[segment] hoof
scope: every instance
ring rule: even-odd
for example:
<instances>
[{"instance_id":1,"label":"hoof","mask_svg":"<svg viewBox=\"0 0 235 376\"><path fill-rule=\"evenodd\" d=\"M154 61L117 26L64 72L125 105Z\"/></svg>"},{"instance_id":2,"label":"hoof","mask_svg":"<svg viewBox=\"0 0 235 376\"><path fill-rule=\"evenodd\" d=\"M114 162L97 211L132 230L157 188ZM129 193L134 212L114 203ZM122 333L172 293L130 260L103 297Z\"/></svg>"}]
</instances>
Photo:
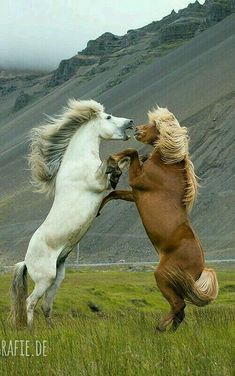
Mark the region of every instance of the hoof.
<instances>
[{"instance_id":1,"label":"hoof","mask_svg":"<svg viewBox=\"0 0 235 376\"><path fill-rule=\"evenodd\" d=\"M51 317L48 316L47 318L45 315L45 319L48 329L50 330L54 328L54 325L52 321Z\"/></svg>"},{"instance_id":2,"label":"hoof","mask_svg":"<svg viewBox=\"0 0 235 376\"><path fill-rule=\"evenodd\" d=\"M157 325L155 331L158 332L162 332L162 333L166 331L166 327L160 326L162 325Z\"/></svg>"},{"instance_id":3,"label":"hoof","mask_svg":"<svg viewBox=\"0 0 235 376\"><path fill-rule=\"evenodd\" d=\"M149 157L149 155L141 155L140 157L140 161L144 163Z\"/></svg>"},{"instance_id":4,"label":"hoof","mask_svg":"<svg viewBox=\"0 0 235 376\"><path fill-rule=\"evenodd\" d=\"M175 333L178 327L171 326L172 327L168 330L172 333Z\"/></svg>"},{"instance_id":5,"label":"hoof","mask_svg":"<svg viewBox=\"0 0 235 376\"><path fill-rule=\"evenodd\" d=\"M46 321L48 329L50 330L54 329L54 325L51 319L50 318L46 318Z\"/></svg>"},{"instance_id":6,"label":"hoof","mask_svg":"<svg viewBox=\"0 0 235 376\"><path fill-rule=\"evenodd\" d=\"M118 165L115 159L111 156L107 159L107 166L105 174L109 174L114 172L118 167L119 170Z\"/></svg>"},{"instance_id":7,"label":"hoof","mask_svg":"<svg viewBox=\"0 0 235 376\"><path fill-rule=\"evenodd\" d=\"M44 315L45 320L48 328L51 329L55 328L54 327L53 323L50 316L50 311L45 310L42 304L41 308Z\"/></svg>"},{"instance_id":8,"label":"hoof","mask_svg":"<svg viewBox=\"0 0 235 376\"><path fill-rule=\"evenodd\" d=\"M109 174L114 172L115 171L115 167L111 166L107 166L105 173L105 174Z\"/></svg>"},{"instance_id":9,"label":"hoof","mask_svg":"<svg viewBox=\"0 0 235 376\"><path fill-rule=\"evenodd\" d=\"M32 322L29 323L28 321L27 326L27 327L30 332L34 332L35 326L34 328L34 323Z\"/></svg>"}]
</instances>

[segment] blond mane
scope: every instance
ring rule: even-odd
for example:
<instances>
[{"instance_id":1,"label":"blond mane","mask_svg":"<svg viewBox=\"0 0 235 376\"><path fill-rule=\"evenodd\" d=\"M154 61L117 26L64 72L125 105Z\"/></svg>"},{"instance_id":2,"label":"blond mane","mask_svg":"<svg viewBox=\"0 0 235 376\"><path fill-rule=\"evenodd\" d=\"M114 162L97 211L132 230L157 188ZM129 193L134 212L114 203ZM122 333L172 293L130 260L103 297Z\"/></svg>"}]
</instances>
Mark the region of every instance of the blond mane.
<instances>
[{"instance_id":1,"label":"blond mane","mask_svg":"<svg viewBox=\"0 0 235 376\"><path fill-rule=\"evenodd\" d=\"M190 157L188 149L189 139L188 132L186 127L181 127L178 121L172 113L166 108L157 107L147 113L148 115L150 124L155 124L159 133L159 137L155 144L155 148L160 152L163 162L167 164L172 164L180 162L184 160L185 162L185 194L183 200L183 204L189 209L191 209L196 198L198 189L198 185L197 178L194 171L194 167Z\"/></svg>"},{"instance_id":2,"label":"blond mane","mask_svg":"<svg viewBox=\"0 0 235 376\"><path fill-rule=\"evenodd\" d=\"M104 109L102 105L93 100L87 100L79 101L74 99L70 99L67 106L62 114L55 117L48 117L48 122L39 127L33 128L31 132L31 140L29 160L32 176L32 182L38 192L50 194L54 192L55 186L55 179L61 163L64 154L72 137L78 128L85 123L99 116L100 113L104 111Z\"/></svg>"}]
</instances>

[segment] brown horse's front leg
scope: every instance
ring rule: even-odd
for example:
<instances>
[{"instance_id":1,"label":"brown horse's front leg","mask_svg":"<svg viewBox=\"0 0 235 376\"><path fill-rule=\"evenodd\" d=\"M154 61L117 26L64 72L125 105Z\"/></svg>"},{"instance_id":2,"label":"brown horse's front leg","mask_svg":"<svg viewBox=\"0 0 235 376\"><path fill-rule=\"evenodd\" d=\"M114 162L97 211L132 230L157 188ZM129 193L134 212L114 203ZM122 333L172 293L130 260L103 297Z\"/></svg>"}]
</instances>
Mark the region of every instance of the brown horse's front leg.
<instances>
[{"instance_id":1,"label":"brown horse's front leg","mask_svg":"<svg viewBox=\"0 0 235 376\"><path fill-rule=\"evenodd\" d=\"M119 162L124 158L128 157L130 158L129 177L129 181L130 185L131 185L134 179L139 176L142 172L142 166L140 161L139 158L138 152L134 149L128 149L124 151L119 153L114 154L110 157L107 162L107 168L106 173L109 173L113 171L118 162Z\"/></svg>"},{"instance_id":2,"label":"brown horse's front leg","mask_svg":"<svg viewBox=\"0 0 235 376\"><path fill-rule=\"evenodd\" d=\"M115 199L119 199L127 201L129 201L133 202L134 200L133 194L132 191L122 190L118 190L120 191L113 191L108 194L103 200L99 209L97 216L99 216L101 211L106 204L110 201Z\"/></svg>"}]
</instances>

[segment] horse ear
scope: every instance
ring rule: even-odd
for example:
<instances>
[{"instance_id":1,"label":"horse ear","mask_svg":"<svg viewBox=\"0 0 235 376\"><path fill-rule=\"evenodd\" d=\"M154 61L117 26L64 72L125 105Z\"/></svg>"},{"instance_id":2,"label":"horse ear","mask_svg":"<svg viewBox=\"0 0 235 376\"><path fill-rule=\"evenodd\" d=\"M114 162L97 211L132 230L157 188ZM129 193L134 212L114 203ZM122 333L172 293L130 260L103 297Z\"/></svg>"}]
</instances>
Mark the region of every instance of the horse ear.
<instances>
[{"instance_id":1,"label":"horse ear","mask_svg":"<svg viewBox=\"0 0 235 376\"><path fill-rule=\"evenodd\" d=\"M170 112L166 114L161 117L161 122L164 122L170 124L168 125L172 125L172 122L175 122L176 119L175 116L171 113Z\"/></svg>"},{"instance_id":2,"label":"horse ear","mask_svg":"<svg viewBox=\"0 0 235 376\"><path fill-rule=\"evenodd\" d=\"M151 125L155 125L155 126L157 125L155 111L157 111L153 109L152 111L148 111L147 116L148 114L149 124Z\"/></svg>"}]
</instances>

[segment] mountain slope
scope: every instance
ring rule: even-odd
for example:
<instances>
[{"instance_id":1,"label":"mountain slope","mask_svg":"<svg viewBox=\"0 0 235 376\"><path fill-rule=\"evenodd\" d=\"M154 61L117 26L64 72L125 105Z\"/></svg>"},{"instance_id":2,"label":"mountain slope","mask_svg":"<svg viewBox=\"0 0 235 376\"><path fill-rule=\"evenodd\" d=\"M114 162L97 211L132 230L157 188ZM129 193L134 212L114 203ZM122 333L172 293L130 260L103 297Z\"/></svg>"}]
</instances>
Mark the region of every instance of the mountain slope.
<instances>
[{"instance_id":1,"label":"mountain slope","mask_svg":"<svg viewBox=\"0 0 235 376\"><path fill-rule=\"evenodd\" d=\"M44 197L31 193L25 156L27 152L26 136L29 129L43 119L43 113L52 114L60 109L69 97L89 98L93 97L105 104L108 110L117 115L133 117L137 123L145 120L147 110L156 103L168 106L185 125L190 126L192 142L191 147L193 160L198 168L197 172L203 179L199 201L193 212L193 221L208 251L207 257L227 257L234 249L234 219L232 215L232 205L234 201L233 179L235 162L231 157L234 153L234 98L235 80L234 69L235 53L234 49L235 41L235 15L231 15L221 22L201 33L192 40L137 72L123 82L103 93L99 94L103 85L112 77L113 71L104 71L87 82L77 84L79 79L70 80L46 96L20 112L18 116L0 127L0 178L1 186L0 209L0 249L3 262L11 263L23 257L31 234L43 219L50 206ZM144 232L135 208L132 204L115 202L105 209L103 215L96 220L91 229L81 242L81 253L83 260L114 260L122 258L143 260L153 258L152 248ZM107 154L131 145L141 148L142 146L133 141L128 143L116 142L107 142L102 145L102 154Z\"/></svg>"},{"instance_id":2,"label":"mountain slope","mask_svg":"<svg viewBox=\"0 0 235 376\"><path fill-rule=\"evenodd\" d=\"M16 113L29 106L40 98L44 97L65 83L76 79L78 85L82 85L84 81L92 80L96 78L105 77L97 87L97 92L100 94L124 81L129 77L160 57L166 55L173 50L182 45L197 35L235 12L235 0L206 0L204 4L200 4L197 0L177 12L173 11L168 15L159 21L154 21L138 29L129 30L125 35L120 36L107 32L103 34L96 39L88 41L86 48L70 58L62 60L57 68L52 72L30 72L4 71L0 66L0 123L8 122L15 117Z\"/></svg>"}]
</instances>

